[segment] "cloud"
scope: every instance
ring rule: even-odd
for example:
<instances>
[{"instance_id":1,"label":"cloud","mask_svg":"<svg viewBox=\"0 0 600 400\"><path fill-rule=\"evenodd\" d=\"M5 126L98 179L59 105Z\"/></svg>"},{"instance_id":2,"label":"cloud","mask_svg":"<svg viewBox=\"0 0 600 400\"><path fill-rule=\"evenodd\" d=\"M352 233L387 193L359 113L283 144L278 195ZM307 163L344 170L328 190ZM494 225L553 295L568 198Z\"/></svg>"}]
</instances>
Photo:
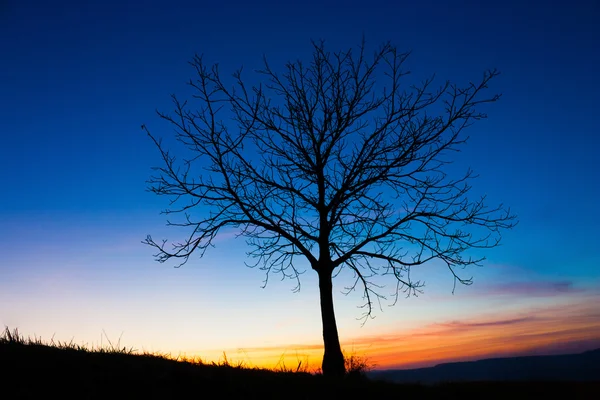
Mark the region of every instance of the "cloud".
<instances>
[{"instance_id":1,"label":"cloud","mask_svg":"<svg viewBox=\"0 0 600 400\"><path fill-rule=\"evenodd\" d=\"M414 368L430 366L445 362L473 360L485 358L537 354L555 354L579 352L600 347L600 312L596 305L600 300L599 296L588 295L575 302L570 302L525 308L518 311L505 311L501 313L488 313L470 317L463 320L451 320L434 323L410 330L392 332L379 336L362 337L352 342L356 348L366 352L379 368Z\"/></svg>"},{"instance_id":2,"label":"cloud","mask_svg":"<svg viewBox=\"0 0 600 400\"><path fill-rule=\"evenodd\" d=\"M532 297L544 297L557 296L574 293L584 293L585 289L574 285L572 281L563 280L559 281L544 281L512 282L500 283L484 285L479 285L478 292L483 292L489 295L512 295Z\"/></svg>"},{"instance_id":3,"label":"cloud","mask_svg":"<svg viewBox=\"0 0 600 400\"><path fill-rule=\"evenodd\" d=\"M501 320L481 322L467 322L455 321L438 324L434 325L453 330L461 330L476 329L490 327L494 327L512 325L524 323L533 321L536 318L532 316L528 316L526 317Z\"/></svg>"}]
</instances>

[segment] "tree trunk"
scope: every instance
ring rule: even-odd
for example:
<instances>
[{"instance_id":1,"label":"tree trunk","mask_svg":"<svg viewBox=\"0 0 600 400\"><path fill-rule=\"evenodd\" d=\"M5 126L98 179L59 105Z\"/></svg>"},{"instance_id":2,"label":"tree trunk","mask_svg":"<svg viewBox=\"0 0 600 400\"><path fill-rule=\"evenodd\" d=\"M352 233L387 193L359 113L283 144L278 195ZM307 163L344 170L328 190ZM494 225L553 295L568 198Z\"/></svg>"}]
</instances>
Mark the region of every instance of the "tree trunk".
<instances>
[{"instance_id":1,"label":"tree trunk","mask_svg":"<svg viewBox=\"0 0 600 400\"><path fill-rule=\"evenodd\" d=\"M333 303L332 282L332 277L331 272L322 270L319 274L319 279L320 299L323 329L324 349L324 353L322 365L322 372L325 377L342 377L345 373L345 367L344 360L340 345Z\"/></svg>"}]
</instances>

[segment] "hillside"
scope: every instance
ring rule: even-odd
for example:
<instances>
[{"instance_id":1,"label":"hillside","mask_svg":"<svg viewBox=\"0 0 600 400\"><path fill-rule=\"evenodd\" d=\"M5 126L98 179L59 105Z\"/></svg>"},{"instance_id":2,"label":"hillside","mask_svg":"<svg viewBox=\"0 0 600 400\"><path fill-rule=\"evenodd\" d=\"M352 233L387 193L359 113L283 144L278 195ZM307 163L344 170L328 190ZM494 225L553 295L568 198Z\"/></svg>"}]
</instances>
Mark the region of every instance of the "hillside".
<instances>
[{"instance_id":1,"label":"hillside","mask_svg":"<svg viewBox=\"0 0 600 400\"><path fill-rule=\"evenodd\" d=\"M427 386L423 385L403 384L371 380L359 374L350 374L342 380L331 381L318 374L304 372L274 371L230 365L224 362L219 365L199 362L182 362L155 355L139 355L130 350L119 348L92 350L73 344L46 345L39 341L25 340L7 330L0 340L0 398L21 399L55 398L68 399L171 399L184 398L305 399L439 399L478 399L485 395L486 399L501 399L515 394L533 397L566 394L570 400L592 398L591 393L597 393L600 388L600 383L537 383L533 382L517 383L454 383Z\"/></svg>"}]
</instances>

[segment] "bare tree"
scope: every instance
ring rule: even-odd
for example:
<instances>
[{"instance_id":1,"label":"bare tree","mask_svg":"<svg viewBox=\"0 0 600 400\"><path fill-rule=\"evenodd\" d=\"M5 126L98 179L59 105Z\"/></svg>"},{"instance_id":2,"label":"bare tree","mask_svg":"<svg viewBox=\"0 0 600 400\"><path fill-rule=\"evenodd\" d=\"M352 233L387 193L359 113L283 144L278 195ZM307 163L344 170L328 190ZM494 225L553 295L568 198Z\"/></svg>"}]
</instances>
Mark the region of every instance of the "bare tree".
<instances>
[{"instance_id":1,"label":"bare tree","mask_svg":"<svg viewBox=\"0 0 600 400\"><path fill-rule=\"evenodd\" d=\"M462 130L487 115L475 110L480 105L497 101L499 95L482 96L497 70L486 71L480 81L463 87L447 82L434 89L432 77L417 86L404 86L406 54L387 42L371 55L367 54L364 42L357 48L330 54L322 42L314 42L311 62L289 62L282 73L275 72L265 58L263 70L256 71L262 84L248 86L239 69L229 84L222 80L217 65L207 66L200 55L190 61L197 75L188 83L194 89L193 106L172 96L175 107L174 115L157 113L174 127L176 140L182 145L181 159L176 158L157 137L142 126L162 154L162 164L149 181L151 192L171 197L171 208L164 212L185 215L176 225L190 228L185 240L166 247L166 241L157 244L149 235L143 243L156 247L158 262L178 258L182 266L194 252L202 256L223 228L232 227L247 240L257 265L269 275L276 273L297 280L297 291L300 285L297 257L305 258L318 275L324 344L322 370L325 376L342 376L345 371L335 318L332 291L332 279L342 268L351 269L356 279L348 291L359 289L364 295L364 320L371 316L375 302L384 299L383 287L372 279L379 275L392 275L394 304L401 292L409 296L421 291L422 282L411 280L411 268L435 259L443 261L457 283L470 284L472 280L460 276L456 268L480 263L483 259L463 256L471 248L490 248L499 244L501 229L514 226L516 219L504 206L488 208L482 198L468 199L472 170L454 178L447 175L448 156L467 141Z\"/></svg>"}]
</instances>

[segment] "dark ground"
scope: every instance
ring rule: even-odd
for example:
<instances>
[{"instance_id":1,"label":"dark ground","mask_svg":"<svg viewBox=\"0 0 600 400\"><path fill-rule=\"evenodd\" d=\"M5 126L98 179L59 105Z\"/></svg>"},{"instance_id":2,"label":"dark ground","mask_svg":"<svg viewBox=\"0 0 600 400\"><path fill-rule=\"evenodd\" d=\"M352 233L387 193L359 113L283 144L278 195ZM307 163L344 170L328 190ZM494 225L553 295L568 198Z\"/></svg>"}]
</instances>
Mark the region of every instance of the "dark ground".
<instances>
[{"instance_id":1,"label":"dark ground","mask_svg":"<svg viewBox=\"0 0 600 400\"><path fill-rule=\"evenodd\" d=\"M413 384L398 384L370 380L357 373L339 381L331 382L318 375L301 372L278 372L233 366L182 362L151 355L135 355L125 349L91 351L79 346L68 345L50 346L17 338L9 338L5 335L0 342L0 399L28 399L49 398L72 399L169 399L184 396L188 398L299 399L474 399L512 399L564 396L568 399L596 399L600 390L600 382L522 382L452 383L424 386Z\"/></svg>"}]
</instances>

